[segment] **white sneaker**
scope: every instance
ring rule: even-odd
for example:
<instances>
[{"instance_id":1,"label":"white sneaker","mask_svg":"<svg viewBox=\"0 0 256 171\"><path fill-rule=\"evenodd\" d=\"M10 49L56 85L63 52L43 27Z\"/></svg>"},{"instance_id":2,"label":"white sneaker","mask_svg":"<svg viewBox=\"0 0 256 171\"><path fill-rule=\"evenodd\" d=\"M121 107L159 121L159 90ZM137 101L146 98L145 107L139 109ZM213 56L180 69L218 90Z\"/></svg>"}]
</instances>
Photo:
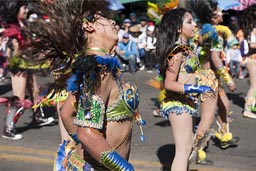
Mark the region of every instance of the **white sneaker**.
<instances>
[{"instance_id":1,"label":"white sneaker","mask_svg":"<svg viewBox=\"0 0 256 171\"><path fill-rule=\"evenodd\" d=\"M39 126L42 126L51 124L54 120L54 118L52 117L45 118L39 117L37 118L35 118L35 124Z\"/></svg>"},{"instance_id":2,"label":"white sneaker","mask_svg":"<svg viewBox=\"0 0 256 171\"><path fill-rule=\"evenodd\" d=\"M239 79L244 79L244 77L245 76L241 75L240 74Z\"/></svg>"},{"instance_id":3,"label":"white sneaker","mask_svg":"<svg viewBox=\"0 0 256 171\"><path fill-rule=\"evenodd\" d=\"M143 70L144 70L145 66L143 65L138 69Z\"/></svg>"},{"instance_id":4,"label":"white sneaker","mask_svg":"<svg viewBox=\"0 0 256 171\"><path fill-rule=\"evenodd\" d=\"M249 111L244 111L243 113L243 117L249 118L256 119L256 114Z\"/></svg>"}]
</instances>

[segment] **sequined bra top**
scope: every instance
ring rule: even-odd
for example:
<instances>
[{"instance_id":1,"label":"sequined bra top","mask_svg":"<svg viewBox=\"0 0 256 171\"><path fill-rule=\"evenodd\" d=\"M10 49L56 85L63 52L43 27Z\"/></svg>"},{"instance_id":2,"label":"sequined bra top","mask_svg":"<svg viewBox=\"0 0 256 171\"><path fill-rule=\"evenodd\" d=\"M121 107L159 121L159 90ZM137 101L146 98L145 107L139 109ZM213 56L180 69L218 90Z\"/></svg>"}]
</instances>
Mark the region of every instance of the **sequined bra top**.
<instances>
[{"instance_id":1,"label":"sequined bra top","mask_svg":"<svg viewBox=\"0 0 256 171\"><path fill-rule=\"evenodd\" d=\"M120 68L117 58L111 57L89 56L89 58L85 57L81 59L77 59L77 61L74 65L75 67L73 75L69 78L67 86L67 90L73 92L79 92L79 97L78 104L77 113L75 121L74 121L76 125L86 127L90 127L98 129L102 129L103 127L104 120L111 121L115 121L127 119L132 119L137 112L137 108L139 103L139 93L136 86L132 86L128 84L128 88L124 89L122 83L119 73L120 73L119 68ZM103 100L100 96L93 94L93 87L95 84L96 76L105 72L112 72L117 83L119 88L119 93L116 101L112 105L105 109L105 105Z\"/></svg>"}]
</instances>

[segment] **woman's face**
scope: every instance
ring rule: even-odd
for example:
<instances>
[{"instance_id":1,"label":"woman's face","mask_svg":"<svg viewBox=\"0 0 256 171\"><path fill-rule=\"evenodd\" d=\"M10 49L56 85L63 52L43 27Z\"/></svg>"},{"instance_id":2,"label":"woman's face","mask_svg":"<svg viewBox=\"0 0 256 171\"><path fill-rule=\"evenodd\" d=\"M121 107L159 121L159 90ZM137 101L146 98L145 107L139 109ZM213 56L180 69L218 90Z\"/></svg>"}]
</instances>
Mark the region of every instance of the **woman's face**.
<instances>
[{"instance_id":1,"label":"woman's face","mask_svg":"<svg viewBox=\"0 0 256 171\"><path fill-rule=\"evenodd\" d=\"M184 41L188 41L188 39L193 38L195 33L196 28L196 24L193 19L192 15L188 12L186 12L184 16L182 27L180 33L181 31L180 35L182 40Z\"/></svg>"},{"instance_id":2,"label":"woman's face","mask_svg":"<svg viewBox=\"0 0 256 171\"><path fill-rule=\"evenodd\" d=\"M116 44L117 39L118 41L118 36L117 34L118 32L115 26L115 21L106 18L100 15L96 14L95 21L96 33L98 34L98 36L102 37L103 41L105 40L110 43L110 41L112 42L113 40Z\"/></svg>"},{"instance_id":3,"label":"woman's face","mask_svg":"<svg viewBox=\"0 0 256 171\"><path fill-rule=\"evenodd\" d=\"M27 6L23 5L25 6L21 6L17 15L18 19L27 19L28 10Z\"/></svg>"},{"instance_id":4,"label":"woman's face","mask_svg":"<svg viewBox=\"0 0 256 171\"><path fill-rule=\"evenodd\" d=\"M222 11L219 7L213 12L212 23L216 25L222 23L223 21L223 15Z\"/></svg>"}]
</instances>

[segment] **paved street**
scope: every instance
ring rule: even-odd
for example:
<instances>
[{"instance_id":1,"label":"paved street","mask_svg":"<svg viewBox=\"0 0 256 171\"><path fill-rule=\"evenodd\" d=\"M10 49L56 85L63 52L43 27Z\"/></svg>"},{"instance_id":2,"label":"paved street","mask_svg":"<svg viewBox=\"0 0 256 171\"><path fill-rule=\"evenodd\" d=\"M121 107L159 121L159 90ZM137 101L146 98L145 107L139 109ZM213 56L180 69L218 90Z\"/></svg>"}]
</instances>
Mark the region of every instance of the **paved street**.
<instances>
[{"instance_id":1,"label":"paved street","mask_svg":"<svg viewBox=\"0 0 256 171\"><path fill-rule=\"evenodd\" d=\"M130 157L130 161L135 167L136 171L162 171L169 170L171 161L174 154L174 142L172 136L169 122L160 117L154 117L152 113L154 106L152 99L156 98L158 94L157 90L145 84L146 81L156 76L156 73L148 73L145 71L138 71L136 74L124 73L124 78L128 81L136 84L139 88L141 95L140 111L147 124L143 129L145 134L146 142L140 142L140 129L135 124L134 128L132 142L132 149ZM0 171L52 171L54 156L60 142L58 126L58 119L55 110L51 108L45 108L46 114L55 118L55 122L51 126L35 127L31 122L32 112L28 109L20 119L17 125L18 130L22 133L24 138L18 141L7 140L0 137ZM243 99L249 86L248 79L244 80L235 80L237 84L238 90L233 93L227 91L233 112L232 118L235 120L231 123L231 130L235 136L239 136L240 140L237 147L222 150L215 146L211 140L207 153L209 159L215 163L211 166L192 165L189 171L256 171L256 120L244 118L241 115L244 103ZM0 83L0 96L12 95L10 82ZM3 105L0 106L0 132L2 132L3 122L5 114L5 109ZM51 78L40 78L39 82L43 85L52 80ZM215 122L212 127L216 128Z\"/></svg>"}]
</instances>

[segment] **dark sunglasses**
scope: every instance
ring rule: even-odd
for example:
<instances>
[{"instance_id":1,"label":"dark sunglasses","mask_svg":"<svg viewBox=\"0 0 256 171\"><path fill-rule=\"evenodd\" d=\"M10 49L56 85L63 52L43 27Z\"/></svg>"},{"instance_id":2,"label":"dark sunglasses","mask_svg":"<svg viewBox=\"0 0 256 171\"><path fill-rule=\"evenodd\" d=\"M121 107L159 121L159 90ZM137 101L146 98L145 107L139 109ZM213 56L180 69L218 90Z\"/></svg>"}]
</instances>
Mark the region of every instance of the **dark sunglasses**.
<instances>
[{"instance_id":1,"label":"dark sunglasses","mask_svg":"<svg viewBox=\"0 0 256 171\"><path fill-rule=\"evenodd\" d=\"M107 17L100 11L99 11L95 13L90 13L88 16L83 19L83 21L94 22L100 17L95 17L95 14L99 16L107 19Z\"/></svg>"}]
</instances>

